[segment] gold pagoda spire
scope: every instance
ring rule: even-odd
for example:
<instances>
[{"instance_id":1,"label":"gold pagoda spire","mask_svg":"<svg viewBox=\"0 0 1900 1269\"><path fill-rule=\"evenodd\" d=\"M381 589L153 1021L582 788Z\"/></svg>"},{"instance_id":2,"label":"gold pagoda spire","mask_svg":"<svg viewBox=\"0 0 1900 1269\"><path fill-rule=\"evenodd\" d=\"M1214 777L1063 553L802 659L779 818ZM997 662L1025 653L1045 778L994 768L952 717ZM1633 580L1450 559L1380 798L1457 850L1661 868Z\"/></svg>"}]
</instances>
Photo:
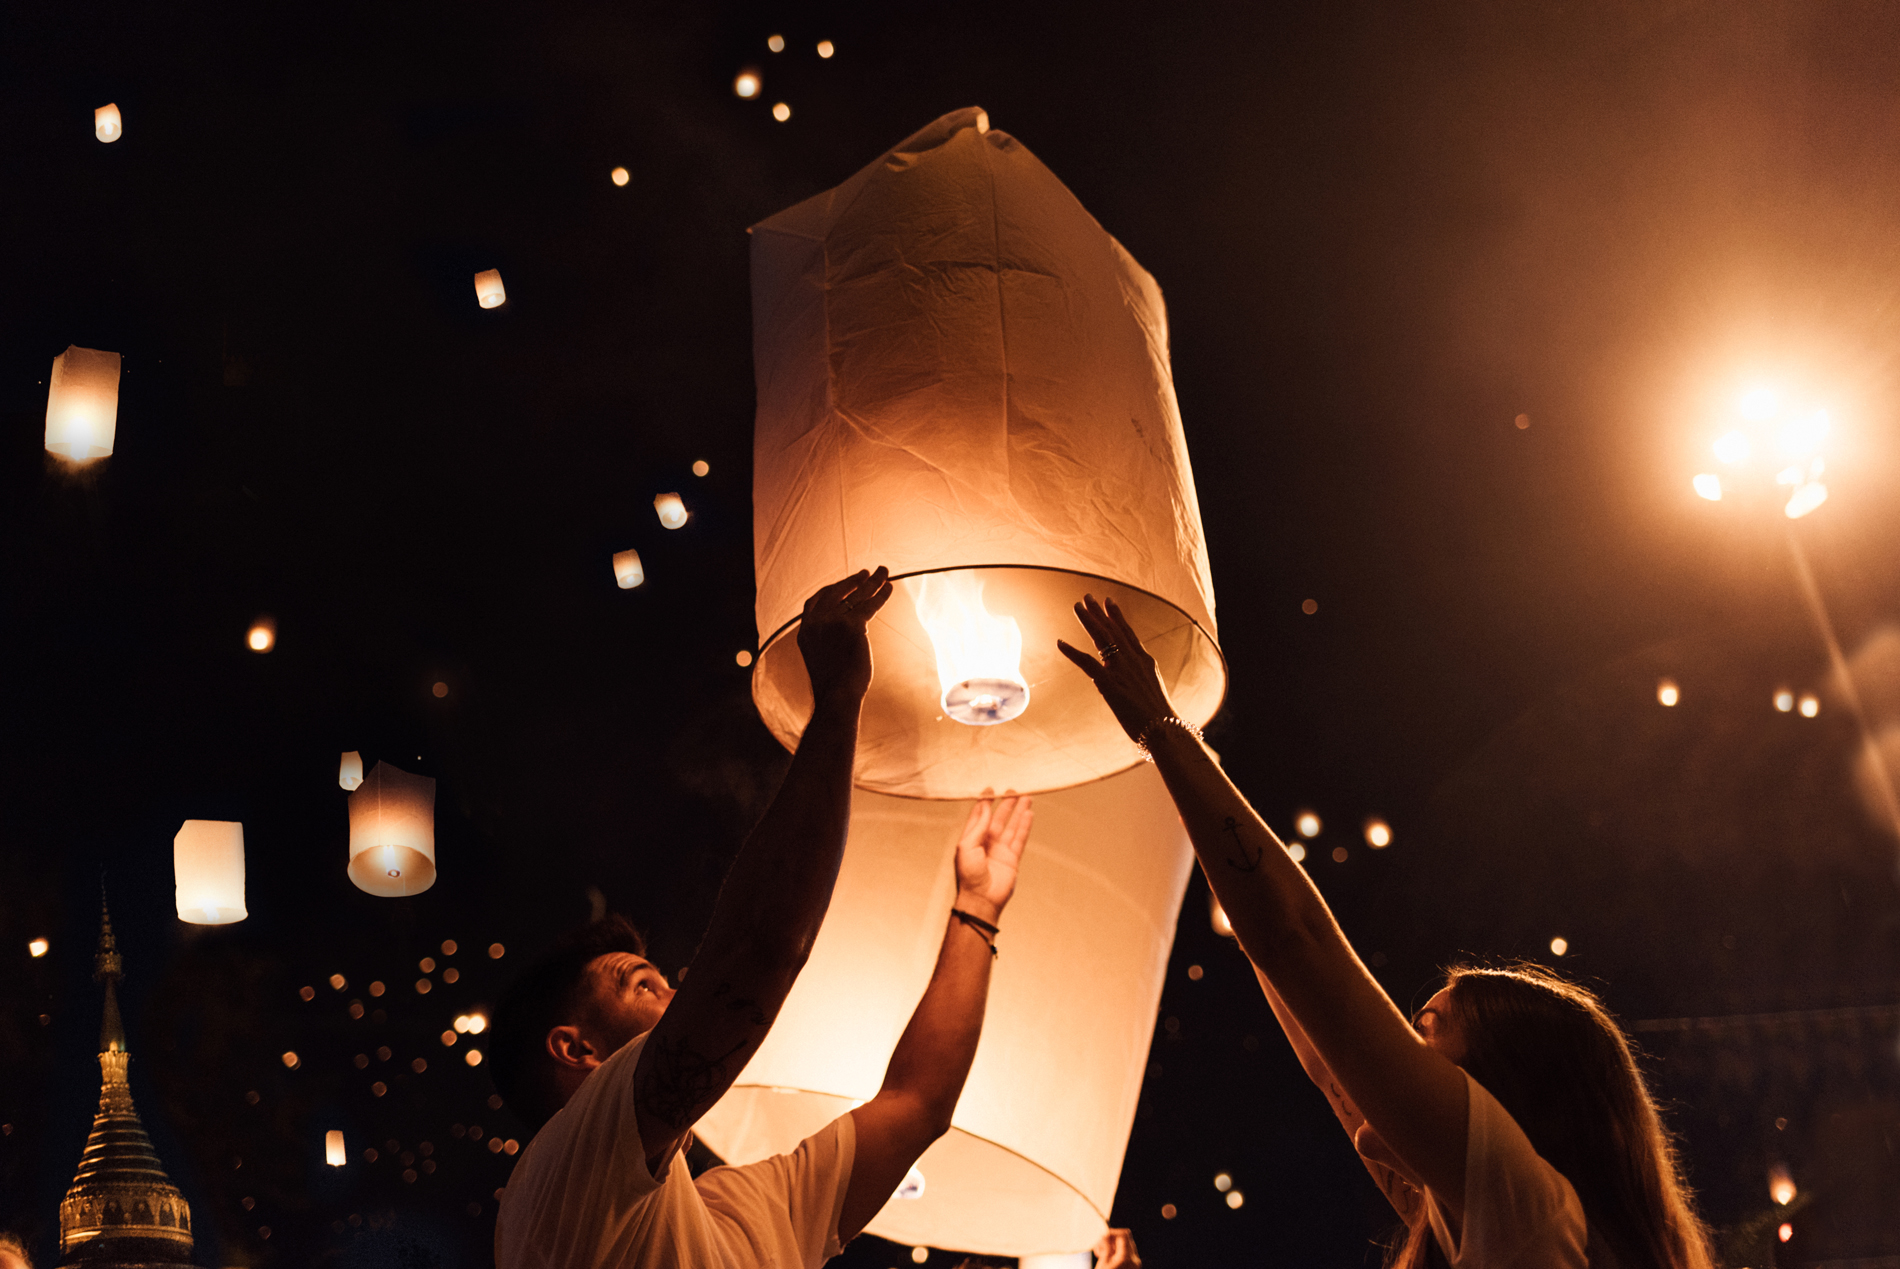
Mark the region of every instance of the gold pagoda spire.
<instances>
[{"instance_id":1,"label":"gold pagoda spire","mask_svg":"<svg viewBox=\"0 0 1900 1269\"><path fill-rule=\"evenodd\" d=\"M124 969L102 893L102 931L95 961L95 980L103 983L105 993L99 1056L103 1079L99 1108L76 1175L60 1208L60 1245L67 1269L111 1269L115 1266L190 1265L193 1246L189 1206L165 1172L138 1117L126 1078L130 1055L115 991Z\"/></svg>"}]
</instances>

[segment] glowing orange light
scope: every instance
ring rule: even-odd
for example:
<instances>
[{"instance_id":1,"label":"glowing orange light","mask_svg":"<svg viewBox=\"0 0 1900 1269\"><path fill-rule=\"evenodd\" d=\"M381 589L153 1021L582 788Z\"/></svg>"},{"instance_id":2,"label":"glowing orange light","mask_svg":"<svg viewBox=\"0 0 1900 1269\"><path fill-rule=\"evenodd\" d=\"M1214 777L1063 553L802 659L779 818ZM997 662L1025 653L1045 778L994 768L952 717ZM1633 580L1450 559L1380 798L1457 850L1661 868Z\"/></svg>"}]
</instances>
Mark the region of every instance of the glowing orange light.
<instances>
[{"instance_id":1,"label":"glowing orange light","mask_svg":"<svg viewBox=\"0 0 1900 1269\"><path fill-rule=\"evenodd\" d=\"M457 1042L458 1038L457 1032L453 1029L443 1031L440 1035L440 1042L445 1046L452 1046Z\"/></svg>"},{"instance_id":2,"label":"glowing orange light","mask_svg":"<svg viewBox=\"0 0 1900 1269\"><path fill-rule=\"evenodd\" d=\"M36 938L29 941L28 948L30 957L37 958L45 956L50 948L49 940L42 938Z\"/></svg>"},{"instance_id":3,"label":"glowing orange light","mask_svg":"<svg viewBox=\"0 0 1900 1269\"><path fill-rule=\"evenodd\" d=\"M333 989L339 991L344 990L347 985L347 981L343 975L339 974L332 974L328 980Z\"/></svg>"},{"instance_id":4,"label":"glowing orange light","mask_svg":"<svg viewBox=\"0 0 1900 1269\"><path fill-rule=\"evenodd\" d=\"M1814 694L1804 694L1800 699L1798 705L1798 711L1803 717L1810 718L1816 717L1820 711L1820 702Z\"/></svg>"},{"instance_id":5,"label":"glowing orange light","mask_svg":"<svg viewBox=\"0 0 1900 1269\"><path fill-rule=\"evenodd\" d=\"M472 1067L479 1066L483 1059L482 1051L470 1048L465 1054L464 1060L468 1066Z\"/></svg>"},{"instance_id":6,"label":"glowing orange light","mask_svg":"<svg viewBox=\"0 0 1900 1269\"><path fill-rule=\"evenodd\" d=\"M1234 929L1219 900L1210 893L1210 924L1215 933L1223 937L1234 937Z\"/></svg>"},{"instance_id":7,"label":"glowing orange light","mask_svg":"<svg viewBox=\"0 0 1900 1269\"><path fill-rule=\"evenodd\" d=\"M491 959L500 959L505 953L505 949L503 944L497 942L491 944L486 952Z\"/></svg>"},{"instance_id":8,"label":"glowing orange light","mask_svg":"<svg viewBox=\"0 0 1900 1269\"><path fill-rule=\"evenodd\" d=\"M1712 473L1702 473L1695 476L1692 483L1695 493L1706 501L1721 501L1723 492L1720 477Z\"/></svg>"},{"instance_id":9,"label":"glowing orange light","mask_svg":"<svg viewBox=\"0 0 1900 1269\"><path fill-rule=\"evenodd\" d=\"M781 34L773 34L767 38L767 45L769 50L774 53L779 53L783 51L787 43Z\"/></svg>"},{"instance_id":10,"label":"glowing orange light","mask_svg":"<svg viewBox=\"0 0 1900 1269\"><path fill-rule=\"evenodd\" d=\"M820 59L828 59L835 55L835 46L832 41L824 40L817 43L816 50Z\"/></svg>"},{"instance_id":11,"label":"glowing orange light","mask_svg":"<svg viewBox=\"0 0 1900 1269\"><path fill-rule=\"evenodd\" d=\"M1242 1192L1236 1189L1228 1192L1225 1201L1228 1208L1236 1210L1243 1206L1245 1200Z\"/></svg>"},{"instance_id":12,"label":"glowing orange light","mask_svg":"<svg viewBox=\"0 0 1900 1269\"><path fill-rule=\"evenodd\" d=\"M1678 704L1680 699L1680 689L1673 679L1665 678L1658 681L1657 690L1657 701L1665 707L1672 707Z\"/></svg>"},{"instance_id":13,"label":"glowing orange light","mask_svg":"<svg viewBox=\"0 0 1900 1269\"><path fill-rule=\"evenodd\" d=\"M614 167L610 175L612 182L615 186L622 187L626 186L630 180L630 172L624 167Z\"/></svg>"},{"instance_id":14,"label":"glowing orange light","mask_svg":"<svg viewBox=\"0 0 1900 1269\"><path fill-rule=\"evenodd\" d=\"M687 522L688 513L678 493L670 492L655 495L654 502L656 513L662 525L669 530L681 528Z\"/></svg>"},{"instance_id":15,"label":"glowing orange light","mask_svg":"<svg viewBox=\"0 0 1900 1269\"><path fill-rule=\"evenodd\" d=\"M108 104L95 109L95 135L100 142L113 143L123 135L123 125L121 113L116 104Z\"/></svg>"},{"instance_id":16,"label":"glowing orange light","mask_svg":"<svg viewBox=\"0 0 1900 1269\"><path fill-rule=\"evenodd\" d=\"M343 1133L339 1130L329 1130L326 1134L325 1148L327 1165L334 1167L346 1166L347 1160Z\"/></svg>"},{"instance_id":17,"label":"glowing orange light","mask_svg":"<svg viewBox=\"0 0 1900 1269\"><path fill-rule=\"evenodd\" d=\"M246 640L248 648L259 653L267 653L274 648L276 636L276 626L274 620L267 616L260 616L248 631Z\"/></svg>"},{"instance_id":18,"label":"glowing orange light","mask_svg":"<svg viewBox=\"0 0 1900 1269\"><path fill-rule=\"evenodd\" d=\"M1310 839L1317 836L1321 832L1322 824L1320 818L1314 813L1309 810L1303 810L1297 814L1295 822L1296 831L1302 836Z\"/></svg>"},{"instance_id":19,"label":"glowing orange light","mask_svg":"<svg viewBox=\"0 0 1900 1269\"><path fill-rule=\"evenodd\" d=\"M481 308L490 309L498 307L506 301L506 292L499 270L491 269L474 274L474 288Z\"/></svg>"},{"instance_id":20,"label":"glowing orange light","mask_svg":"<svg viewBox=\"0 0 1900 1269\"><path fill-rule=\"evenodd\" d=\"M286 1051L281 1056L282 1063L288 1069L297 1070L301 1063L299 1055L294 1051Z\"/></svg>"},{"instance_id":21,"label":"glowing orange light","mask_svg":"<svg viewBox=\"0 0 1900 1269\"><path fill-rule=\"evenodd\" d=\"M1794 1231L1792 1225L1784 1222L1778 1228L1778 1237L1781 1242L1787 1242L1792 1239Z\"/></svg>"},{"instance_id":22,"label":"glowing orange light","mask_svg":"<svg viewBox=\"0 0 1900 1269\"><path fill-rule=\"evenodd\" d=\"M990 614L983 601L984 581L970 569L921 576L913 593L916 613L933 645L941 689L940 705L947 717L970 726L988 726L1007 722L1024 713L1031 693L1021 670L1022 635L1015 618Z\"/></svg>"},{"instance_id":23,"label":"glowing orange light","mask_svg":"<svg viewBox=\"0 0 1900 1269\"><path fill-rule=\"evenodd\" d=\"M1177 1216L1178 1212L1177 1206L1171 1203L1163 1204L1160 1210L1164 1220L1172 1220Z\"/></svg>"},{"instance_id":24,"label":"glowing orange light","mask_svg":"<svg viewBox=\"0 0 1900 1269\"><path fill-rule=\"evenodd\" d=\"M710 466L708 462L703 460L696 460L692 465L691 469L694 475L700 477L704 477L708 475L710 470Z\"/></svg>"},{"instance_id":25,"label":"glowing orange light","mask_svg":"<svg viewBox=\"0 0 1900 1269\"><path fill-rule=\"evenodd\" d=\"M613 554L612 564L617 584L621 589L633 589L643 584L645 576L641 559L637 550L630 549Z\"/></svg>"},{"instance_id":26,"label":"glowing orange light","mask_svg":"<svg viewBox=\"0 0 1900 1269\"><path fill-rule=\"evenodd\" d=\"M1347 848L1343 846L1336 846L1331 852L1331 857L1335 863L1341 863L1346 862L1349 857L1349 852Z\"/></svg>"},{"instance_id":27,"label":"glowing orange light","mask_svg":"<svg viewBox=\"0 0 1900 1269\"><path fill-rule=\"evenodd\" d=\"M1558 936L1551 939L1549 947L1552 954L1560 957L1566 954L1569 948L1569 944L1565 938Z\"/></svg>"},{"instance_id":28,"label":"glowing orange light","mask_svg":"<svg viewBox=\"0 0 1900 1269\"><path fill-rule=\"evenodd\" d=\"M929 1251L927 1247L920 1246L912 1247L910 1257L913 1263L918 1264L922 1264L926 1263L929 1257Z\"/></svg>"},{"instance_id":29,"label":"glowing orange light","mask_svg":"<svg viewBox=\"0 0 1900 1269\"><path fill-rule=\"evenodd\" d=\"M1197 965L1190 965L1187 970L1187 976L1192 981L1200 981L1204 976L1203 966Z\"/></svg>"},{"instance_id":30,"label":"glowing orange light","mask_svg":"<svg viewBox=\"0 0 1900 1269\"><path fill-rule=\"evenodd\" d=\"M1221 1172L1214 1177L1213 1184L1217 1191L1224 1193L1229 1192L1233 1187L1233 1182L1229 1173Z\"/></svg>"},{"instance_id":31,"label":"glowing orange light","mask_svg":"<svg viewBox=\"0 0 1900 1269\"><path fill-rule=\"evenodd\" d=\"M1795 704L1795 695L1790 691L1783 688L1776 691L1773 698L1774 708L1779 712L1787 713L1793 711Z\"/></svg>"},{"instance_id":32,"label":"glowing orange light","mask_svg":"<svg viewBox=\"0 0 1900 1269\"><path fill-rule=\"evenodd\" d=\"M1303 863L1306 856L1306 851L1304 845L1296 841L1287 847L1289 857L1296 863Z\"/></svg>"},{"instance_id":33,"label":"glowing orange light","mask_svg":"<svg viewBox=\"0 0 1900 1269\"><path fill-rule=\"evenodd\" d=\"M1776 1163L1770 1167L1768 1175L1770 1195L1777 1205L1786 1206L1796 1197L1797 1189L1786 1164Z\"/></svg>"},{"instance_id":34,"label":"glowing orange light","mask_svg":"<svg viewBox=\"0 0 1900 1269\"><path fill-rule=\"evenodd\" d=\"M1731 431L1723 435L1714 442L1712 447L1716 457L1723 463L1732 464L1744 461L1748 458L1752 448L1748 436L1741 431Z\"/></svg>"},{"instance_id":35,"label":"glowing orange light","mask_svg":"<svg viewBox=\"0 0 1900 1269\"><path fill-rule=\"evenodd\" d=\"M467 1030L469 1034L481 1034L485 1029L488 1021L482 1013L474 1013L468 1016L468 1023Z\"/></svg>"},{"instance_id":36,"label":"glowing orange light","mask_svg":"<svg viewBox=\"0 0 1900 1269\"><path fill-rule=\"evenodd\" d=\"M1314 599L1308 598L1302 601L1301 610L1305 615L1315 615L1319 608L1318 602Z\"/></svg>"},{"instance_id":37,"label":"glowing orange light","mask_svg":"<svg viewBox=\"0 0 1900 1269\"><path fill-rule=\"evenodd\" d=\"M1828 496L1827 486L1819 481L1808 481L1798 487L1785 505L1784 512L1788 519L1797 519L1803 517L1824 504Z\"/></svg>"},{"instance_id":38,"label":"glowing orange light","mask_svg":"<svg viewBox=\"0 0 1900 1269\"><path fill-rule=\"evenodd\" d=\"M735 660L737 665L741 667L749 667L753 662L754 658L752 653L748 650L742 649L735 654Z\"/></svg>"},{"instance_id":39,"label":"glowing orange light","mask_svg":"<svg viewBox=\"0 0 1900 1269\"><path fill-rule=\"evenodd\" d=\"M1392 831L1387 823L1380 819L1374 818L1367 822L1364 833L1368 845L1375 849L1382 849L1390 845L1393 839Z\"/></svg>"},{"instance_id":40,"label":"glowing orange light","mask_svg":"<svg viewBox=\"0 0 1900 1269\"><path fill-rule=\"evenodd\" d=\"M456 941L452 939L448 939L441 942L440 949L444 955L449 956L455 955L458 949L458 945Z\"/></svg>"},{"instance_id":41,"label":"glowing orange light","mask_svg":"<svg viewBox=\"0 0 1900 1269\"><path fill-rule=\"evenodd\" d=\"M772 108L772 115L779 123L788 121L792 113L790 106L786 103L778 102Z\"/></svg>"},{"instance_id":42,"label":"glowing orange light","mask_svg":"<svg viewBox=\"0 0 1900 1269\"><path fill-rule=\"evenodd\" d=\"M743 99L752 99L757 97L762 89L762 80L756 71L748 70L739 73L734 80L733 89L736 95Z\"/></svg>"}]
</instances>

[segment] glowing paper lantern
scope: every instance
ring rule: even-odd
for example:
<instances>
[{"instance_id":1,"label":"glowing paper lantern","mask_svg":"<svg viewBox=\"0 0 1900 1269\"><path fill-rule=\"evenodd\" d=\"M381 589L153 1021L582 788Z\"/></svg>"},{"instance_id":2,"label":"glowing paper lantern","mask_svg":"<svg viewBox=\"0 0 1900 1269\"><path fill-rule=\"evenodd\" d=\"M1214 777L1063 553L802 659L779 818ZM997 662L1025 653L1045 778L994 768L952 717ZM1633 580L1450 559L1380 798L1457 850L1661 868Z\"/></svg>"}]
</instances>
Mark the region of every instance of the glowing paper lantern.
<instances>
[{"instance_id":1,"label":"glowing paper lantern","mask_svg":"<svg viewBox=\"0 0 1900 1269\"><path fill-rule=\"evenodd\" d=\"M348 791L355 791L363 782L363 766L360 751L347 751L342 754L339 769L339 786Z\"/></svg>"},{"instance_id":2,"label":"glowing paper lantern","mask_svg":"<svg viewBox=\"0 0 1900 1269\"><path fill-rule=\"evenodd\" d=\"M245 899L245 865L242 823L186 819L174 840L175 895L178 918L192 924L213 925L233 923L247 918Z\"/></svg>"},{"instance_id":3,"label":"glowing paper lantern","mask_svg":"<svg viewBox=\"0 0 1900 1269\"><path fill-rule=\"evenodd\" d=\"M113 143L123 135L123 125L121 113L117 105L110 103L95 109L95 135L100 142Z\"/></svg>"},{"instance_id":4,"label":"glowing paper lantern","mask_svg":"<svg viewBox=\"0 0 1900 1269\"><path fill-rule=\"evenodd\" d=\"M683 526L688 518L688 513L678 492L657 494L654 499L654 506L661 524L668 529L677 529Z\"/></svg>"},{"instance_id":5,"label":"glowing paper lantern","mask_svg":"<svg viewBox=\"0 0 1900 1269\"><path fill-rule=\"evenodd\" d=\"M613 570L620 589L630 589L640 586L644 580L644 570L637 550L631 549L614 554L612 558Z\"/></svg>"},{"instance_id":6,"label":"glowing paper lantern","mask_svg":"<svg viewBox=\"0 0 1900 1269\"><path fill-rule=\"evenodd\" d=\"M1122 771L1140 759L1088 681L1054 650L1057 637L1085 641L1069 608L1085 591L1116 598L1155 656L1180 716L1201 724L1219 707L1226 674L1215 640L1212 589L1194 486L1171 379L1165 309L1156 283L1022 144L989 128L984 111L969 108L938 120L841 185L754 227L752 265L757 392L754 507L760 669L753 690L765 722L791 748L812 709L793 626L812 591L862 567L889 565L899 591L871 625L878 674L864 710L856 782L876 791L935 798L970 798L987 786L1032 791L1066 787ZM961 717L945 707L941 655L918 611L929 575L960 572L981 583L981 611L1013 622L1026 701L1019 718Z\"/></svg>"},{"instance_id":7,"label":"glowing paper lantern","mask_svg":"<svg viewBox=\"0 0 1900 1269\"><path fill-rule=\"evenodd\" d=\"M896 1195L869 1225L869 1233L899 1242L1002 1255L1077 1251L1092 1246L1105 1229L1134 1116L1191 855L1177 814L1156 772L1144 767L1085 787L1037 797L1035 828L1014 899L1004 915L983 1037L951 1131L918 1160L914 1199ZM749 1162L792 1148L802 1137L877 1092L889 1054L929 979L955 891L951 852L968 803L896 798L858 790L854 795L849 841L830 910L807 965L759 1052L696 1130L728 1162Z\"/></svg>"},{"instance_id":8,"label":"glowing paper lantern","mask_svg":"<svg viewBox=\"0 0 1900 1269\"><path fill-rule=\"evenodd\" d=\"M499 271L491 269L474 274L474 285L479 304L482 308L491 309L499 306L506 301L506 292Z\"/></svg>"},{"instance_id":9,"label":"glowing paper lantern","mask_svg":"<svg viewBox=\"0 0 1900 1269\"><path fill-rule=\"evenodd\" d=\"M113 454L122 356L117 353L71 346L54 361L50 377L45 432L45 449L58 456L80 464Z\"/></svg>"},{"instance_id":10,"label":"glowing paper lantern","mask_svg":"<svg viewBox=\"0 0 1900 1269\"><path fill-rule=\"evenodd\" d=\"M329 1130L326 1134L325 1146L326 1164L333 1167L343 1167L348 1163L343 1134L340 1130Z\"/></svg>"},{"instance_id":11,"label":"glowing paper lantern","mask_svg":"<svg viewBox=\"0 0 1900 1269\"><path fill-rule=\"evenodd\" d=\"M349 799L351 839L348 872L351 879L364 892L386 897L413 895L429 889L436 877L433 825L434 779L409 774L385 762L378 762Z\"/></svg>"}]
</instances>

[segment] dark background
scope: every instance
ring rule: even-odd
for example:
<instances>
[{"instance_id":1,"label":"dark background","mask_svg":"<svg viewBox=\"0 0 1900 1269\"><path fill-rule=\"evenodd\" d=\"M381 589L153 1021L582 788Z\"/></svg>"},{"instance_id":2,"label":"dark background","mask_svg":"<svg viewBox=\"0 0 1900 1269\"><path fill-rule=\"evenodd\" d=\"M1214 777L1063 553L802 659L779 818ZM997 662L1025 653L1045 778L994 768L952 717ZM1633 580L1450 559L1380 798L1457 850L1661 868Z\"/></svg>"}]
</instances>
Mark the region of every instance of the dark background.
<instances>
[{"instance_id":1,"label":"dark background","mask_svg":"<svg viewBox=\"0 0 1900 1269\"><path fill-rule=\"evenodd\" d=\"M1458 955L1550 957L1550 939L1638 1030L1731 1265L1900 1256L1896 840L1865 813L1849 772L1859 740L1793 583L1778 515L1690 494L1725 402L1763 376L1835 406L1831 502L1798 526L1851 656L1900 616L1893 412L1900 267L1900 11L1880 3L900 6L14 5L0 16L0 1054L0 1221L56 1263L57 1210L96 1104L98 991L88 980L102 870L125 954L134 1092L169 1170L192 1203L205 1265L481 1265L511 1158L472 1141L523 1129L435 1033L600 898L644 924L667 968L689 960L722 870L783 768L733 656L752 645L746 225L833 184L939 113L977 103L1042 158L1163 285L1233 684L1210 739L1276 827L1310 805L1327 824L1307 863L1403 1007ZM1390 1220L1275 1030L1238 954L1209 930L1200 881L1190 892L1116 1210L1154 1266L1374 1264ZM413 900L373 900L347 883L343 748L437 777L438 885ZM42 451L47 369L68 343L124 353L116 454L75 478ZM172 916L169 841L184 817L244 821L251 919L201 930ZM1775 1246L1765 1168L1784 1159L1803 1188L1793 1242ZM320 1159L329 1126L386 1157L333 1173ZM1819 719L1773 712L1778 684L1822 693ZM634 545L648 583L616 590L607 557ZM125 112L123 141L93 140L91 110L111 100ZM480 311L470 274L502 271L509 305ZM863 1239L842 1263L889 1268L907 1253ZM661 531L651 496L680 490L690 524ZM1367 851L1357 826L1376 812L1396 827L1391 849ZM271 654L243 646L258 613L279 622ZM386 1142L438 1166L405 1184ZM422 956L462 972L417 995ZM745 65L765 73L759 101L730 92ZM1231 1211L1211 1183L1225 1169L1248 1199ZM1655 704L1661 674L1684 685L1674 711ZM1869 652L1874 690L1897 675Z\"/></svg>"}]
</instances>

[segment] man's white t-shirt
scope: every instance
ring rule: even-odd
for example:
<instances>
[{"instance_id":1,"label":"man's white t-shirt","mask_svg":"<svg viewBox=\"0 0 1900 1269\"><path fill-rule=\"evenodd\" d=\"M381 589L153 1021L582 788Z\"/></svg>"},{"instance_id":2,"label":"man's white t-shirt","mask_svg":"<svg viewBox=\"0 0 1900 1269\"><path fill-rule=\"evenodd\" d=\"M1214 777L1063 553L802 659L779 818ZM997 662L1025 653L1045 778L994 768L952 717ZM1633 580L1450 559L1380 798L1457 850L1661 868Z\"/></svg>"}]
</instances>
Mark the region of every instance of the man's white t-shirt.
<instances>
[{"instance_id":1,"label":"man's white t-shirt","mask_svg":"<svg viewBox=\"0 0 1900 1269\"><path fill-rule=\"evenodd\" d=\"M1424 1191L1431 1228L1453 1269L1584 1269L1598 1259L1586 1253L1591 1241L1583 1208L1572 1184L1537 1153L1523 1130L1495 1098L1467 1073L1468 1117L1464 1212L1456 1236L1438 1199L1428 1188Z\"/></svg>"},{"instance_id":2,"label":"man's white t-shirt","mask_svg":"<svg viewBox=\"0 0 1900 1269\"><path fill-rule=\"evenodd\" d=\"M695 1180L677 1151L659 1181L648 1174L634 1109L633 1076L645 1035L616 1052L584 1081L568 1104L539 1131L522 1155L504 1191L496 1228L497 1269L813 1269L841 1251L837 1224L852 1172L855 1142L853 1121L848 1113L801 1143L794 1152L743 1166L713 1168Z\"/></svg>"}]
</instances>

